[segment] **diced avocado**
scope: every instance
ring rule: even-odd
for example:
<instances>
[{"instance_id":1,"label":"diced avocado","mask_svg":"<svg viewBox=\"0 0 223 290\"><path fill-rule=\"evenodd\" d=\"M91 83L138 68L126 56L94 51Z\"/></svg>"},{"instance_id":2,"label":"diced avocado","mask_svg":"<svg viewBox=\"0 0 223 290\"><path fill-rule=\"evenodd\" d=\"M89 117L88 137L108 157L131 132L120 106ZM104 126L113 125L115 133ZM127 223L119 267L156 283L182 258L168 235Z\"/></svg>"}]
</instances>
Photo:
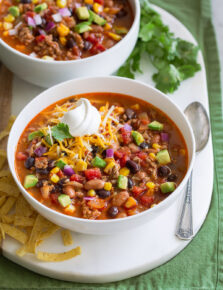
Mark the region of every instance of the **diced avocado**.
<instances>
[{"instance_id":1,"label":"diced avocado","mask_svg":"<svg viewBox=\"0 0 223 290\"><path fill-rule=\"evenodd\" d=\"M75 30L77 33L81 33L80 34L85 32L88 31L92 30L91 26L89 26L89 22L83 22L78 24L75 26Z\"/></svg>"},{"instance_id":2,"label":"diced avocado","mask_svg":"<svg viewBox=\"0 0 223 290\"><path fill-rule=\"evenodd\" d=\"M62 207L64 207L64 208L71 204L71 201L70 196L69 196L65 194L61 194L60 196L59 194L58 200Z\"/></svg>"},{"instance_id":3,"label":"diced avocado","mask_svg":"<svg viewBox=\"0 0 223 290\"><path fill-rule=\"evenodd\" d=\"M123 189L127 189L128 182L128 178L126 176L120 175L118 177L117 184L118 188Z\"/></svg>"},{"instance_id":4,"label":"diced avocado","mask_svg":"<svg viewBox=\"0 0 223 290\"><path fill-rule=\"evenodd\" d=\"M40 137L44 136L42 132L38 130L39 131L35 131L29 134L28 136L28 140L31 141L37 137Z\"/></svg>"},{"instance_id":5,"label":"diced avocado","mask_svg":"<svg viewBox=\"0 0 223 290\"><path fill-rule=\"evenodd\" d=\"M174 191L175 189L175 183L173 182L166 182L160 185L160 186L162 193L169 193Z\"/></svg>"},{"instance_id":6,"label":"diced avocado","mask_svg":"<svg viewBox=\"0 0 223 290\"><path fill-rule=\"evenodd\" d=\"M11 8L10 6L8 10L9 12L9 13L15 17L18 17L20 14L19 8L16 6L11 6Z\"/></svg>"},{"instance_id":7,"label":"diced avocado","mask_svg":"<svg viewBox=\"0 0 223 290\"><path fill-rule=\"evenodd\" d=\"M37 13L39 13L44 10L48 8L46 7L48 7L46 3L43 3L38 5L34 8L34 11Z\"/></svg>"},{"instance_id":8,"label":"diced avocado","mask_svg":"<svg viewBox=\"0 0 223 290\"><path fill-rule=\"evenodd\" d=\"M168 150L164 149L166 150L162 150L157 153L156 158L159 164L161 165L165 165L171 162L170 156Z\"/></svg>"},{"instance_id":9,"label":"diced avocado","mask_svg":"<svg viewBox=\"0 0 223 290\"><path fill-rule=\"evenodd\" d=\"M61 169L63 169L66 164L61 158L60 160L59 160L54 164Z\"/></svg>"},{"instance_id":10,"label":"diced avocado","mask_svg":"<svg viewBox=\"0 0 223 290\"><path fill-rule=\"evenodd\" d=\"M106 20L102 17L93 12L94 11L89 10L90 15L93 22L101 26L105 25L106 24Z\"/></svg>"},{"instance_id":11,"label":"diced avocado","mask_svg":"<svg viewBox=\"0 0 223 290\"><path fill-rule=\"evenodd\" d=\"M115 31L115 33L120 34L127 34L128 32L127 28L123 27L116 27L118 26L114 27Z\"/></svg>"},{"instance_id":12,"label":"diced avocado","mask_svg":"<svg viewBox=\"0 0 223 290\"><path fill-rule=\"evenodd\" d=\"M152 122L148 125L149 129L157 131L159 131L163 130L163 124L157 121L154 121Z\"/></svg>"},{"instance_id":13,"label":"diced avocado","mask_svg":"<svg viewBox=\"0 0 223 290\"><path fill-rule=\"evenodd\" d=\"M92 165L95 167L103 168L107 165L106 161L105 161L101 158L97 156L92 160Z\"/></svg>"},{"instance_id":14,"label":"diced avocado","mask_svg":"<svg viewBox=\"0 0 223 290\"><path fill-rule=\"evenodd\" d=\"M139 145L143 142L144 142L144 138L143 137L140 133L136 131L132 131L132 136L136 144Z\"/></svg>"},{"instance_id":15,"label":"diced avocado","mask_svg":"<svg viewBox=\"0 0 223 290\"><path fill-rule=\"evenodd\" d=\"M89 12L87 8L88 7L82 6L84 7L79 7L76 9L76 13L79 19L82 20L88 20L90 16Z\"/></svg>"},{"instance_id":16,"label":"diced avocado","mask_svg":"<svg viewBox=\"0 0 223 290\"><path fill-rule=\"evenodd\" d=\"M51 147L53 145L52 141L54 140L52 140L53 138L54 137L51 138L49 134L45 136L45 140Z\"/></svg>"},{"instance_id":17,"label":"diced avocado","mask_svg":"<svg viewBox=\"0 0 223 290\"><path fill-rule=\"evenodd\" d=\"M38 178L34 175L27 175L25 178L24 183L24 187L27 189L33 187L37 184L38 180Z\"/></svg>"}]
</instances>

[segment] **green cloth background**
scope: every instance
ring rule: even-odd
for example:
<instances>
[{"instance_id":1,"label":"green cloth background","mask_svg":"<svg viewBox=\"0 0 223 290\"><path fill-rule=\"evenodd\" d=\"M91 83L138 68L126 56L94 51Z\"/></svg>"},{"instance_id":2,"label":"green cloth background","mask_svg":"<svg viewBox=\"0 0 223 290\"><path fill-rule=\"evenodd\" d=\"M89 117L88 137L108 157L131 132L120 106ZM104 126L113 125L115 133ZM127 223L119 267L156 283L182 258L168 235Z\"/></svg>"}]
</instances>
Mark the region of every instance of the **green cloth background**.
<instances>
[{"instance_id":1,"label":"green cloth background","mask_svg":"<svg viewBox=\"0 0 223 290\"><path fill-rule=\"evenodd\" d=\"M188 247L168 263L145 274L119 282L104 284L85 284L65 282L44 277L29 271L9 261L3 257L0 257L0 289L76 289L80 290L99 289L99 290L112 289L128 290L135 289L162 289L166 290L171 289L223 289L223 237L222 233L223 227L223 126L221 96L220 69L215 34L211 17L211 7L210 0L152 0L153 3L167 10L175 16L190 30L197 40L203 52L206 65L211 121L214 152L215 170L214 189L211 207L206 220L200 231Z\"/></svg>"}]
</instances>

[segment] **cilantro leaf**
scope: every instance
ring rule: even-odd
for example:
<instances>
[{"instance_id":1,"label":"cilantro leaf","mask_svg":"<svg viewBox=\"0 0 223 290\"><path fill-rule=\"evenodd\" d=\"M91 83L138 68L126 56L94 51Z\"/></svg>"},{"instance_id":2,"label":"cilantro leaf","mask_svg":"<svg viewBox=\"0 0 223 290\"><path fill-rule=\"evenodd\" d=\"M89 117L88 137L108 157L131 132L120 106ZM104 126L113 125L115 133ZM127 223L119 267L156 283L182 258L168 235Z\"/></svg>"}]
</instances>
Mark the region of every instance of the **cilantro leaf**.
<instances>
[{"instance_id":1,"label":"cilantro leaf","mask_svg":"<svg viewBox=\"0 0 223 290\"><path fill-rule=\"evenodd\" d=\"M36 138L39 137L41 137L45 135L39 130L37 131L35 131L29 134L28 136L28 140L31 141Z\"/></svg>"},{"instance_id":2,"label":"cilantro leaf","mask_svg":"<svg viewBox=\"0 0 223 290\"><path fill-rule=\"evenodd\" d=\"M63 123L59 123L59 124L51 128L52 135L56 140L61 141L64 139L68 138L72 138L72 135L70 134L68 125Z\"/></svg>"}]
</instances>

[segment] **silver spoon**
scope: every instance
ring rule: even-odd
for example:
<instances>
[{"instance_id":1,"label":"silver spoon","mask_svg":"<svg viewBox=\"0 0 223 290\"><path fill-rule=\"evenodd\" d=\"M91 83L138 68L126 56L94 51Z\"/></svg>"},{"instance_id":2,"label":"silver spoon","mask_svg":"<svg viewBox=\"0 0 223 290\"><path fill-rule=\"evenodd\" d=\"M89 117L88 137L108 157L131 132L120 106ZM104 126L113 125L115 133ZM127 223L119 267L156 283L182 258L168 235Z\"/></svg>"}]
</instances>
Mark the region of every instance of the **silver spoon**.
<instances>
[{"instance_id":1,"label":"silver spoon","mask_svg":"<svg viewBox=\"0 0 223 290\"><path fill-rule=\"evenodd\" d=\"M192 127L195 139L196 147L196 152L200 152L206 145L208 141L210 132L210 125L208 116L206 111L202 104L198 102L193 102L186 108L184 112L188 119ZM187 187L184 201L181 213L179 222L176 233L177 237L184 240L190 240L193 236L193 225L192 204L192 171L187 184Z\"/></svg>"}]
</instances>

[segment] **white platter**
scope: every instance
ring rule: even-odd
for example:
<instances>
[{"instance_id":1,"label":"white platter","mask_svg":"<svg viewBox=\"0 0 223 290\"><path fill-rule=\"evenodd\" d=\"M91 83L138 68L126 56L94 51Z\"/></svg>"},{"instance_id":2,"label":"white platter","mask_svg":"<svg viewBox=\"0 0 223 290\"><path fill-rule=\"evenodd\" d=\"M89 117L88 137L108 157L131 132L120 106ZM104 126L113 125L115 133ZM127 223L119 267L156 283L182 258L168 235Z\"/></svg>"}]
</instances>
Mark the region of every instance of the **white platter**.
<instances>
[{"instance_id":1,"label":"white platter","mask_svg":"<svg viewBox=\"0 0 223 290\"><path fill-rule=\"evenodd\" d=\"M15 252L19 245L17 242L9 238L3 242L3 255L9 259L33 271L43 275L63 280L82 282L91 282L100 283L116 281L131 277L143 273L163 264L175 256L187 246L189 242L180 240L175 236L175 231L182 202L182 198L180 198L158 217L150 222L134 230L117 235L109 236L96 236L73 233L73 237L76 245L80 245L82 249L82 255L68 261L57 263L48 263L37 261L33 255L27 255L22 258L16 256ZM211 200L213 183L213 159L211 137L205 149L197 156L193 173L193 200L194 232L196 234L202 225L206 217ZM194 78L186 80L174 94L170 96L183 110L190 103L194 101L198 101L202 103L209 112L205 68L203 58L199 52L199 59L202 69ZM42 89L26 83L14 77L12 110L14 114L18 114L25 104L42 91ZM189 41L196 43L193 37L190 33L178 20L168 13L156 6L156 10L161 14L164 21L176 35ZM59 232L40 246L40 250L56 252L61 252L71 248L63 246ZM153 84L151 77L154 70L149 66L147 61L144 61L142 66L145 75L137 77L141 80Z\"/></svg>"}]
</instances>

